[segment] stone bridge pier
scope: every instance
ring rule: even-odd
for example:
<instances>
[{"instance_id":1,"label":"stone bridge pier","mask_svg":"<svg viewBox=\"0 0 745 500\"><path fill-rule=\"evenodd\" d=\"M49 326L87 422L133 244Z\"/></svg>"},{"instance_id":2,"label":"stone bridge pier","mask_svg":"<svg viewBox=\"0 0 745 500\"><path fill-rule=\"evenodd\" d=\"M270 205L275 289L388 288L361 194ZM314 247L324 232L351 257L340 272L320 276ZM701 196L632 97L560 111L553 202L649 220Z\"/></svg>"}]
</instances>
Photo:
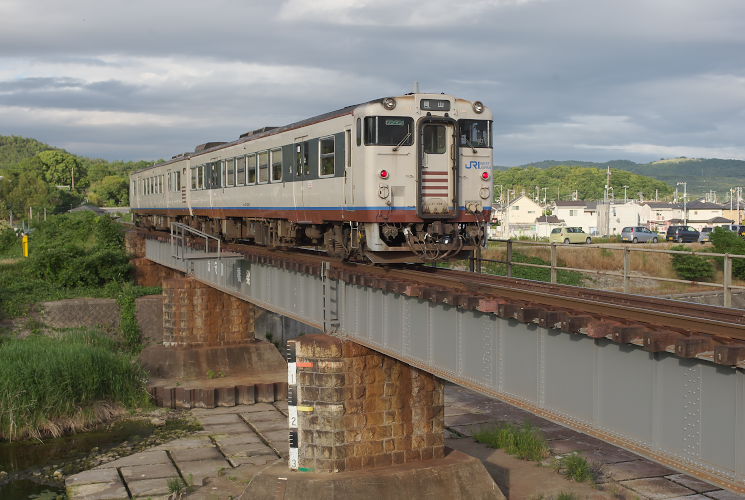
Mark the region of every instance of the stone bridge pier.
<instances>
[{"instance_id":1,"label":"stone bridge pier","mask_svg":"<svg viewBox=\"0 0 745 500\"><path fill-rule=\"evenodd\" d=\"M272 468L253 480L249 493L257 499L283 488L285 494L276 498L332 498L336 499L375 498L441 498L498 499L504 497L480 461L444 447L444 384L434 376L353 342L329 335L313 334L288 342L290 464Z\"/></svg>"}]
</instances>

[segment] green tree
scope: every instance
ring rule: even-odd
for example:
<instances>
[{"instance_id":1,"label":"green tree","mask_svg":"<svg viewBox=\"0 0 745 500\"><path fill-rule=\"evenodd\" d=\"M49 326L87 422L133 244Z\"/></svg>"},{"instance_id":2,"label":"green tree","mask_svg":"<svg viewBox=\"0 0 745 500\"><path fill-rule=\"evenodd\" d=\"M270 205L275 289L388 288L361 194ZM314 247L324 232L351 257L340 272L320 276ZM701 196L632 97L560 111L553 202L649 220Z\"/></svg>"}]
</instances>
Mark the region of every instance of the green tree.
<instances>
[{"instance_id":1,"label":"green tree","mask_svg":"<svg viewBox=\"0 0 745 500\"><path fill-rule=\"evenodd\" d=\"M722 228L715 228L712 232L710 238L716 253L745 255L745 240L736 233ZM732 268L733 276L741 279L745 279L745 259L732 259Z\"/></svg>"},{"instance_id":2,"label":"green tree","mask_svg":"<svg viewBox=\"0 0 745 500\"><path fill-rule=\"evenodd\" d=\"M36 155L44 166L44 177L47 182L54 185L59 185L72 186L74 182L79 189L88 183L85 182L85 173L81 167L77 157L69 153L58 151L44 151Z\"/></svg>"},{"instance_id":3,"label":"green tree","mask_svg":"<svg viewBox=\"0 0 745 500\"><path fill-rule=\"evenodd\" d=\"M90 201L100 206L127 206L129 202L128 194L129 194L128 180L126 177L117 175L109 175L96 182L92 183L88 191L88 197Z\"/></svg>"}]
</instances>

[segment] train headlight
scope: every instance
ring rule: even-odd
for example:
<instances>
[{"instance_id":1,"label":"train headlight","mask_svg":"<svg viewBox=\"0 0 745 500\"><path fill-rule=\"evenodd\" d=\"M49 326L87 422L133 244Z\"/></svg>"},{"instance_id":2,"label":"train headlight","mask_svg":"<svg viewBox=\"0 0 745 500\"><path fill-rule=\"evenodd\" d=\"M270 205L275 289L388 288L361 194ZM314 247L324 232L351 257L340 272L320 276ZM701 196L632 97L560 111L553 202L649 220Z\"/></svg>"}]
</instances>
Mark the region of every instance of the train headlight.
<instances>
[{"instance_id":1,"label":"train headlight","mask_svg":"<svg viewBox=\"0 0 745 500\"><path fill-rule=\"evenodd\" d=\"M480 114L484 111L484 106L482 102L480 101L474 101L472 105L473 109L475 113Z\"/></svg>"},{"instance_id":2,"label":"train headlight","mask_svg":"<svg viewBox=\"0 0 745 500\"><path fill-rule=\"evenodd\" d=\"M389 177L389 172L386 170L384 169L379 172L379 174L380 178L384 179L388 179Z\"/></svg>"},{"instance_id":3,"label":"train headlight","mask_svg":"<svg viewBox=\"0 0 745 500\"><path fill-rule=\"evenodd\" d=\"M481 175L482 180L487 181L489 180L490 176L489 172L487 171L483 171Z\"/></svg>"},{"instance_id":4,"label":"train headlight","mask_svg":"<svg viewBox=\"0 0 745 500\"><path fill-rule=\"evenodd\" d=\"M382 103L385 109L389 110L393 110L396 106L396 101L395 99L391 97L387 97L382 100Z\"/></svg>"}]
</instances>

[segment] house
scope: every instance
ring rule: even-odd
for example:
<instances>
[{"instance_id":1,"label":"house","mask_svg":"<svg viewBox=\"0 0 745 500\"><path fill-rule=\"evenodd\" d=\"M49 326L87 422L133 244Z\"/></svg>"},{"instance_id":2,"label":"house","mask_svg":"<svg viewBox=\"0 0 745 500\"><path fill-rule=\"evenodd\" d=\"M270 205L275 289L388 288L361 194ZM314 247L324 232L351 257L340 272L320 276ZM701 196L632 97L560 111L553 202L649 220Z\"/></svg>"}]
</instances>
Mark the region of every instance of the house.
<instances>
[{"instance_id":1,"label":"house","mask_svg":"<svg viewBox=\"0 0 745 500\"><path fill-rule=\"evenodd\" d=\"M525 195L520 195L502 208L499 218L501 232L500 237L505 238L524 236L536 237L536 219L542 215L544 211L543 207L537 202Z\"/></svg>"},{"instance_id":2,"label":"house","mask_svg":"<svg viewBox=\"0 0 745 500\"><path fill-rule=\"evenodd\" d=\"M565 225L569 227L581 227L588 234L598 234L598 208L596 202L589 202L578 200L573 201L554 201L553 215L565 221Z\"/></svg>"},{"instance_id":3,"label":"house","mask_svg":"<svg viewBox=\"0 0 745 500\"><path fill-rule=\"evenodd\" d=\"M669 226L673 224L672 220L683 219L683 203L677 203L650 201L641 203L648 209L647 222L648 228L654 231L665 232Z\"/></svg>"},{"instance_id":4,"label":"house","mask_svg":"<svg viewBox=\"0 0 745 500\"><path fill-rule=\"evenodd\" d=\"M693 201L686 204L687 224L700 231L704 227L711 227L715 225L730 224L735 221L731 219L725 218L723 214L724 208L722 205L714 203L702 201ZM686 214L682 214L684 219L686 218Z\"/></svg>"},{"instance_id":5,"label":"house","mask_svg":"<svg viewBox=\"0 0 745 500\"><path fill-rule=\"evenodd\" d=\"M548 238L552 230L557 227L561 227L566 225L564 220L560 219L554 215L543 215L535 219L536 231L536 236L539 238Z\"/></svg>"},{"instance_id":6,"label":"house","mask_svg":"<svg viewBox=\"0 0 745 500\"><path fill-rule=\"evenodd\" d=\"M648 206L638 204L635 200L630 200L625 203L613 204L609 205L608 226L607 231L609 235L621 234L623 227L634 226L647 226L649 220L650 210Z\"/></svg>"}]
</instances>

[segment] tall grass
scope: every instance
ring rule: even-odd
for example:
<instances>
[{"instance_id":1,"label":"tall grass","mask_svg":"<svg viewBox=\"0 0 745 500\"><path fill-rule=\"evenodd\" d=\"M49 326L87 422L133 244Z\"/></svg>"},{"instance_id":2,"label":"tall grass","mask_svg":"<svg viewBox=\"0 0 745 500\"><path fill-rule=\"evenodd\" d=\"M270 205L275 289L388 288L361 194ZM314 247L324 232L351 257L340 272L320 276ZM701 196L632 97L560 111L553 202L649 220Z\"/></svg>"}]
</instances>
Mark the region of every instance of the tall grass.
<instances>
[{"instance_id":1,"label":"tall grass","mask_svg":"<svg viewBox=\"0 0 745 500\"><path fill-rule=\"evenodd\" d=\"M493 448L503 449L508 453L524 460L540 461L547 457L550 451L547 442L539 430L526 423L522 426L518 426L513 424L505 423L492 428L483 429L473 434L476 440Z\"/></svg>"},{"instance_id":2,"label":"tall grass","mask_svg":"<svg viewBox=\"0 0 745 500\"><path fill-rule=\"evenodd\" d=\"M32 336L25 339L9 338L0 342L0 438L9 439L55 435L86 424L86 419L96 418L93 414L97 404L103 403L133 406L147 404L148 398L145 388L146 375L132 355L119 351L115 341L98 332L86 330L75 330L57 337Z\"/></svg>"}]
</instances>

